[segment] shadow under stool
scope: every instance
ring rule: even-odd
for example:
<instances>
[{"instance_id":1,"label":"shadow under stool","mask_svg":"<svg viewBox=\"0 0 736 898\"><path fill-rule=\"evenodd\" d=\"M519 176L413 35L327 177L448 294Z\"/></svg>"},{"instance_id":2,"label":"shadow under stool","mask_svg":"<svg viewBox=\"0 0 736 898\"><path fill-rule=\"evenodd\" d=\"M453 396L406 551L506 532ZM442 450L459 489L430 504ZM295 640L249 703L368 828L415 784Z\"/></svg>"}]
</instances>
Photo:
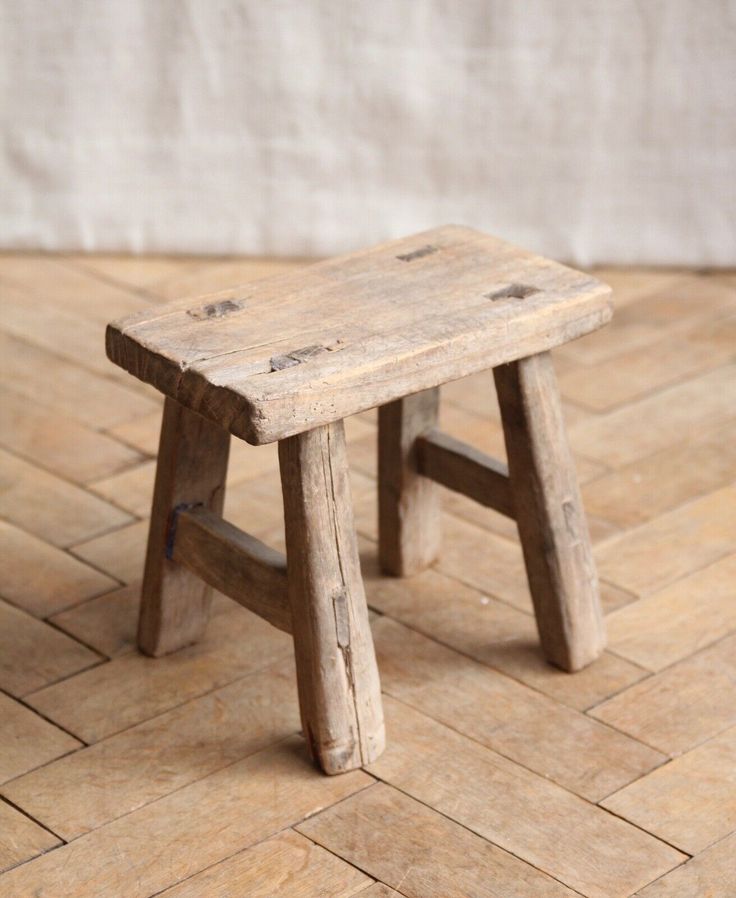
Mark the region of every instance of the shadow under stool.
<instances>
[{"instance_id":1,"label":"shadow under stool","mask_svg":"<svg viewBox=\"0 0 736 898\"><path fill-rule=\"evenodd\" d=\"M213 586L293 636L303 731L314 759L326 773L341 773L376 759L385 745L379 680L359 562L348 478L343 418L379 406L379 557L384 573L406 577L432 564L440 549L439 483L517 520L541 644L549 661L570 672L596 659L605 641L594 561L574 467L566 437L549 349L604 326L611 316L610 289L595 279L466 227L446 226L204 297L155 306L107 327L107 353L111 360L166 395L142 592L138 639L140 650L156 657L197 641L204 633ZM225 521L222 514L230 435L256 445L277 441L285 512L286 557ZM493 368L508 453L508 467L437 430L439 385Z\"/></svg>"}]
</instances>

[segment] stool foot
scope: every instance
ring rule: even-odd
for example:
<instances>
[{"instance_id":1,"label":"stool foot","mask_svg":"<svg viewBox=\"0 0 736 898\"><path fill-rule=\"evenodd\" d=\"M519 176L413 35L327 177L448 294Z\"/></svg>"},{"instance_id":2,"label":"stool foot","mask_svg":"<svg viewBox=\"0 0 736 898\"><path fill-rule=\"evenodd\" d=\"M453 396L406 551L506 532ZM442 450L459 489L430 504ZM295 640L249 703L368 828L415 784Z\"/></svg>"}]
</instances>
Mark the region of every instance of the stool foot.
<instances>
[{"instance_id":1,"label":"stool foot","mask_svg":"<svg viewBox=\"0 0 736 898\"><path fill-rule=\"evenodd\" d=\"M409 576L426 568L435 560L439 552L441 533L440 494L438 484L417 472L416 439L437 426L439 402L439 388L433 388L379 407L379 447L378 451L379 471L379 558L383 572L396 576Z\"/></svg>"},{"instance_id":2,"label":"stool foot","mask_svg":"<svg viewBox=\"0 0 736 898\"><path fill-rule=\"evenodd\" d=\"M336 774L367 764L379 756L384 747L384 730L380 687L357 548L348 476L343 423L339 421L283 440L278 444L285 512L288 577L302 726L313 757L325 773Z\"/></svg>"},{"instance_id":3,"label":"stool foot","mask_svg":"<svg viewBox=\"0 0 736 898\"><path fill-rule=\"evenodd\" d=\"M600 604L597 576L572 456L568 446L554 370L549 353L543 353L493 369L502 416L515 511L542 646L550 662L568 671L578 670L596 658L605 646L605 633Z\"/></svg>"},{"instance_id":4,"label":"stool foot","mask_svg":"<svg viewBox=\"0 0 736 898\"><path fill-rule=\"evenodd\" d=\"M138 647L147 655L160 656L197 641L203 634L208 620L211 591L197 576L166 557L174 510L181 505L202 505L218 513L222 512L230 436L226 431L166 397L163 415L153 503L142 589L138 633Z\"/></svg>"}]
</instances>

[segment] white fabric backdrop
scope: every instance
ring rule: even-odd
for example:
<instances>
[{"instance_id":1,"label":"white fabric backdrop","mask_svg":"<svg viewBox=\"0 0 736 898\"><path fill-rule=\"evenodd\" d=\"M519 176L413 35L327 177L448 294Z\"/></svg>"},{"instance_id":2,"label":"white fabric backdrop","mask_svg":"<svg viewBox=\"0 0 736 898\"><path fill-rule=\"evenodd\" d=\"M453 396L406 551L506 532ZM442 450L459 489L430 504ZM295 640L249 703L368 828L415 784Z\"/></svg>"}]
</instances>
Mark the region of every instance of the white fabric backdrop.
<instances>
[{"instance_id":1,"label":"white fabric backdrop","mask_svg":"<svg viewBox=\"0 0 736 898\"><path fill-rule=\"evenodd\" d=\"M451 220L480 226L547 254L580 262L735 264L733 216L736 209L736 3L708 0L239 0L0 0L0 247L13 248L309 254L336 252Z\"/></svg>"}]
</instances>

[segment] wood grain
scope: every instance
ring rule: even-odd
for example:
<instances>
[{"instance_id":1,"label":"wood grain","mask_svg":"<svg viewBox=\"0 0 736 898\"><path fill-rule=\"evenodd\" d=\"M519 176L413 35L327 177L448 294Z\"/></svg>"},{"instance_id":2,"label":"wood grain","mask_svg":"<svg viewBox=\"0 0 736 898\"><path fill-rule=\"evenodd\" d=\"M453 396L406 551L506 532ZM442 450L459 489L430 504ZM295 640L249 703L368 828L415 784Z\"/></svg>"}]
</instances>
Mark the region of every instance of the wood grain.
<instances>
[{"instance_id":1,"label":"wood grain","mask_svg":"<svg viewBox=\"0 0 736 898\"><path fill-rule=\"evenodd\" d=\"M514 507L541 643L548 659L564 670L575 671L593 661L606 645L596 569L592 557L590 539L571 453L568 446L551 357L546 353L494 369L507 449L510 481Z\"/></svg>"},{"instance_id":2,"label":"wood grain","mask_svg":"<svg viewBox=\"0 0 736 898\"><path fill-rule=\"evenodd\" d=\"M117 584L114 579L65 553L40 539L0 520L0 553L3 559L3 577L0 589L4 597L38 617L45 617L64 608L77 604L89 598L108 591Z\"/></svg>"},{"instance_id":3,"label":"wood grain","mask_svg":"<svg viewBox=\"0 0 736 898\"><path fill-rule=\"evenodd\" d=\"M357 794L300 825L298 830L357 867L398 890L408 898L493 898L502 894L506 898L524 898L532 894L541 898L573 898L575 893L550 877L433 810L387 785L379 784Z\"/></svg>"},{"instance_id":4,"label":"wood grain","mask_svg":"<svg viewBox=\"0 0 736 898\"><path fill-rule=\"evenodd\" d=\"M222 514L230 438L226 432L168 398L164 406L157 470L142 587L138 637L139 648L148 655L158 656L174 651L201 638L207 625L211 595L210 588L194 574L171 558L169 548L175 510L182 506L200 505L218 514Z\"/></svg>"},{"instance_id":5,"label":"wood grain","mask_svg":"<svg viewBox=\"0 0 736 898\"><path fill-rule=\"evenodd\" d=\"M2 746L0 750L0 784L24 774L80 747L81 743L73 737L49 723L16 700L0 693L0 720L2 720Z\"/></svg>"},{"instance_id":6,"label":"wood grain","mask_svg":"<svg viewBox=\"0 0 736 898\"><path fill-rule=\"evenodd\" d=\"M2 789L2 794L67 841L74 839L285 738L298 732L299 722L294 685L293 662L289 661L244 678L179 706L8 783Z\"/></svg>"},{"instance_id":7,"label":"wood grain","mask_svg":"<svg viewBox=\"0 0 736 898\"><path fill-rule=\"evenodd\" d=\"M283 441L279 445L286 529L288 578L302 725L313 758L328 773L338 773L369 762L382 752L385 740L379 682L358 555L348 475L343 424L338 422Z\"/></svg>"},{"instance_id":8,"label":"wood grain","mask_svg":"<svg viewBox=\"0 0 736 898\"><path fill-rule=\"evenodd\" d=\"M681 753L730 726L736 724L736 691L732 688L736 677L736 633L722 639L709 648L690 656L620 693L590 712L597 718L670 755Z\"/></svg>"},{"instance_id":9,"label":"wood grain","mask_svg":"<svg viewBox=\"0 0 736 898\"><path fill-rule=\"evenodd\" d=\"M630 782L662 763L666 756L549 699L535 691L452 651L386 618L375 621L376 645L386 693L459 731L518 763L592 801L600 800L624 783Z\"/></svg>"},{"instance_id":10,"label":"wood grain","mask_svg":"<svg viewBox=\"0 0 736 898\"><path fill-rule=\"evenodd\" d=\"M370 606L420 632L565 704L580 710L587 709L645 676L645 670L606 651L597 662L574 674L565 673L547 663L541 651L533 617L433 570L412 578L410 584L379 577L367 570L364 562L367 594Z\"/></svg>"},{"instance_id":11,"label":"wood grain","mask_svg":"<svg viewBox=\"0 0 736 898\"><path fill-rule=\"evenodd\" d=\"M714 738L612 795L601 804L607 808L690 854L695 854L736 829L736 782L734 776L736 765L736 727L732 727Z\"/></svg>"},{"instance_id":12,"label":"wood grain","mask_svg":"<svg viewBox=\"0 0 736 898\"><path fill-rule=\"evenodd\" d=\"M407 576L419 572L435 561L439 551L441 537L439 491L435 484L420 472L419 450L417 438L433 429L437 423L439 406L439 389L433 389L401 399L383 406L379 410L378 437L378 521L379 557L384 571L395 576Z\"/></svg>"},{"instance_id":13,"label":"wood grain","mask_svg":"<svg viewBox=\"0 0 736 898\"><path fill-rule=\"evenodd\" d=\"M540 352L604 325L610 317L609 289L595 279L531 255L471 229L447 226L357 253L197 300L179 300L153 313L148 310L107 328L107 352L112 361L179 401L222 423L234 434L254 443L271 442L510 360ZM270 360L316 344L325 350L303 363L273 370ZM371 308L370 322L362 312Z\"/></svg>"},{"instance_id":14,"label":"wood grain","mask_svg":"<svg viewBox=\"0 0 736 898\"><path fill-rule=\"evenodd\" d=\"M364 889L370 881L364 874L302 836L292 831L286 831L246 850L162 893L162 898L229 898L236 894L256 898L273 898L279 894L290 898L348 898L359 893L364 898L370 893Z\"/></svg>"},{"instance_id":15,"label":"wood grain","mask_svg":"<svg viewBox=\"0 0 736 898\"><path fill-rule=\"evenodd\" d=\"M270 665L291 655L290 638L230 601L227 612L212 617L206 636L200 643L159 659L151 659L137 653L124 654L101 666L34 693L28 700L32 706L88 743L94 742L121 730L162 713L182 703Z\"/></svg>"},{"instance_id":16,"label":"wood grain","mask_svg":"<svg viewBox=\"0 0 736 898\"><path fill-rule=\"evenodd\" d=\"M96 664L102 659L86 647L28 614L0 600L0 688L13 695L21 697Z\"/></svg>"},{"instance_id":17,"label":"wood grain","mask_svg":"<svg viewBox=\"0 0 736 898\"><path fill-rule=\"evenodd\" d=\"M391 735L385 754L369 768L376 776L590 898L623 898L684 861L684 855L650 835L488 749L400 703L386 699L387 726Z\"/></svg>"},{"instance_id":18,"label":"wood grain","mask_svg":"<svg viewBox=\"0 0 736 898\"><path fill-rule=\"evenodd\" d=\"M326 802L336 802L372 782L362 770L328 780L309 768L297 750L298 740L292 739L236 763L98 829L33 862L17 868L2 878L3 898L69 898L98 898L99 894L124 895L128 898L145 898L272 835L318 810Z\"/></svg>"}]
</instances>

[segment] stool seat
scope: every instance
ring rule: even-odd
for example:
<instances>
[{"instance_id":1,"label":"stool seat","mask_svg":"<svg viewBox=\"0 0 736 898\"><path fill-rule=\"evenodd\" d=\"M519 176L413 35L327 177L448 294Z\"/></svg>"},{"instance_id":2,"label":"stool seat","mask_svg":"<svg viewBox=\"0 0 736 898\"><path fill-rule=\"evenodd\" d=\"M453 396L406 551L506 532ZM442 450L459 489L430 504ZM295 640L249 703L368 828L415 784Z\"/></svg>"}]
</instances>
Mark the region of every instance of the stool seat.
<instances>
[{"instance_id":1,"label":"stool seat","mask_svg":"<svg viewBox=\"0 0 736 898\"><path fill-rule=\"evenodd\" d=\"M263 445L467 375L536 354L601 327L611 317L610 289L596 279L469 228L449 225L207 296L179 300L144 311L108 326L106 345L111 360L148 384L250 443Z\"/></svg>"}]
</instances>

